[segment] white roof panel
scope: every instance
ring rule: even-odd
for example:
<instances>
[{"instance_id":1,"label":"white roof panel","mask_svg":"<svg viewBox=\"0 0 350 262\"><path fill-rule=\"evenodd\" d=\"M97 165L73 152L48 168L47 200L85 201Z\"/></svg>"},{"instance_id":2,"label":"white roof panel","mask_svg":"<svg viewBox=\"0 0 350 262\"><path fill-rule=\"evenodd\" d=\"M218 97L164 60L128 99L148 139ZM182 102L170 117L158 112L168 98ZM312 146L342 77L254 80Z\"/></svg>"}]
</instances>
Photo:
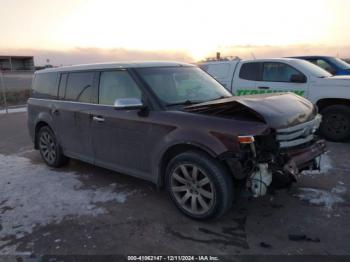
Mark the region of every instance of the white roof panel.
<instances>
[{"instance_id":1,"label":"white roof panel","mask_svg":"<svg viewBox=\"0 0 350 262\"><path fill-rule=\"evenodd\" d=\"M91 64L85 64L79 65L65 66L47 69L39 70L35 72L37 73L60 72L71 71L92 70L107 69L130 68L158 67L179 66L194 66L192 65L187 63L167 61L126 61L124 62L99 63Z\"/></svg>"}]
</instances>

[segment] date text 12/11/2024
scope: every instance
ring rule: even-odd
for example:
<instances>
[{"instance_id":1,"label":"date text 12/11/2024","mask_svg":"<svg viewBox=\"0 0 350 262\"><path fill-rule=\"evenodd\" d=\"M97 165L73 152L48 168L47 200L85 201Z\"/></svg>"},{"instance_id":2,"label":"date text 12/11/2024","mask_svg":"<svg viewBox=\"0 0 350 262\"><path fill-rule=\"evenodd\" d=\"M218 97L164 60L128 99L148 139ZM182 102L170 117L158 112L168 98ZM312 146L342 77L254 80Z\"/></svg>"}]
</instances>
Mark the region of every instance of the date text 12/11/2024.
<instances>
[{"instance_id":1,"label":"date text 12/11/2024","mask_svg":"<svg viewBox=\"0 0 350 262\"><path fill-rule=\"evenodd\" d=\"M166 256L158 255L160 256L155 256L151 255L153 256L128 256L127 259L129 261L220 261L220 258L216 256L205 255L187 256L176 256L178 255L172 256L170 255Z\"/></svg>"}]
</instances>

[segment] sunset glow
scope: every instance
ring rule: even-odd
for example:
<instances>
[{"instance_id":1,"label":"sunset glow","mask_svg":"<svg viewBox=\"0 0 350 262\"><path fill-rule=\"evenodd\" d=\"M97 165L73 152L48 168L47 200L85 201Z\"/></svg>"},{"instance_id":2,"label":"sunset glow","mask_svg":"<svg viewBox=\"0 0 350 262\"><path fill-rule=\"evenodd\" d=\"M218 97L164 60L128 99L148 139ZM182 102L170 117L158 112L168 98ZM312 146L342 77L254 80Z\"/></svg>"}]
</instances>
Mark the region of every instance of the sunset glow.
<instances>
[{"instance_id":1,"label":"sunset glow","mask_svg":"<svg viewBox=\"0 0 350 262\"><path fill-rule=\"evenodd\" d=\"M297 0L289 1L267 0L262 1L256 0L245 1L223 0L210 1L182 0L116 1L110 0L65 0L46 1L42 0L25 1L21 0L1 0L1 18L7 23L3 28L0 43L0 49L21 49L68 50L76 48L88 48L111 49L119 48L144 51L175 50L187 53L195 59L200 59L216 51L223 51L228 50L233 46L270 46L313 45L326 47L350 46L350 34L348 34L350 1L344 0ZM341 49L340 52L350 56L350 51Z\"/></svg>"}]
</instances>

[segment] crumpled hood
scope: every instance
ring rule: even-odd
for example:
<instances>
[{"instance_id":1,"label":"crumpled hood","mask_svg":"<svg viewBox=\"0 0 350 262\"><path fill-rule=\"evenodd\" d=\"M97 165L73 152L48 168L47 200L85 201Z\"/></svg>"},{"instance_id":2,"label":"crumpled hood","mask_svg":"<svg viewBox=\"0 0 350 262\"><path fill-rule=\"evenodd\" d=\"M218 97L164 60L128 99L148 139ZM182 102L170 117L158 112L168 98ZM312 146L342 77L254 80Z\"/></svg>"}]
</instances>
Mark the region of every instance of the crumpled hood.
<instances>
[{"instance_id":1,"label":"crumpled hood","mask_svg":"<svg viewBox=\"0 0 350 262\"><path fill-rule=\"evenodd\" d=\"M316 116L317 111L311 102L293 93L276 93L272 94L255 95L245 96L235 96L231 97L198 104L186 107L185 111L229 118L234 118L250 120L259 120L264 122L269 125L269 127L277 129L289 127L311 120Z\"/></svg>"}]
</instances>

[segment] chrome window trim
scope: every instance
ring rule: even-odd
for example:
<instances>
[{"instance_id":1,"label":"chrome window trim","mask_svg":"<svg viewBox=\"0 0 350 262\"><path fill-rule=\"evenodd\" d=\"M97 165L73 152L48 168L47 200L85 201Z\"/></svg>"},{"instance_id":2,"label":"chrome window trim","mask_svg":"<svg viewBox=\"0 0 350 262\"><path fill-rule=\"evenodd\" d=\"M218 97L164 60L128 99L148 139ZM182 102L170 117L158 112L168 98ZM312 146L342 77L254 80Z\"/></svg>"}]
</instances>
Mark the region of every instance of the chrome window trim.
<instances>
[{"instance_id":1,"label":"chrome window trim","mask_svg":"<svg viewBox=\"0 0 350 262\"><path fill-rule=\"evenodd\" d=\"M53 102L68 103L77 104L86 105L101 106L114 108L114 106L112 105L107 105L94 103L80 102L76 101L60 100L51 99L37 98L29 98L29 100L33 100L48 101Z\"/></svg>"}]
</instances>

